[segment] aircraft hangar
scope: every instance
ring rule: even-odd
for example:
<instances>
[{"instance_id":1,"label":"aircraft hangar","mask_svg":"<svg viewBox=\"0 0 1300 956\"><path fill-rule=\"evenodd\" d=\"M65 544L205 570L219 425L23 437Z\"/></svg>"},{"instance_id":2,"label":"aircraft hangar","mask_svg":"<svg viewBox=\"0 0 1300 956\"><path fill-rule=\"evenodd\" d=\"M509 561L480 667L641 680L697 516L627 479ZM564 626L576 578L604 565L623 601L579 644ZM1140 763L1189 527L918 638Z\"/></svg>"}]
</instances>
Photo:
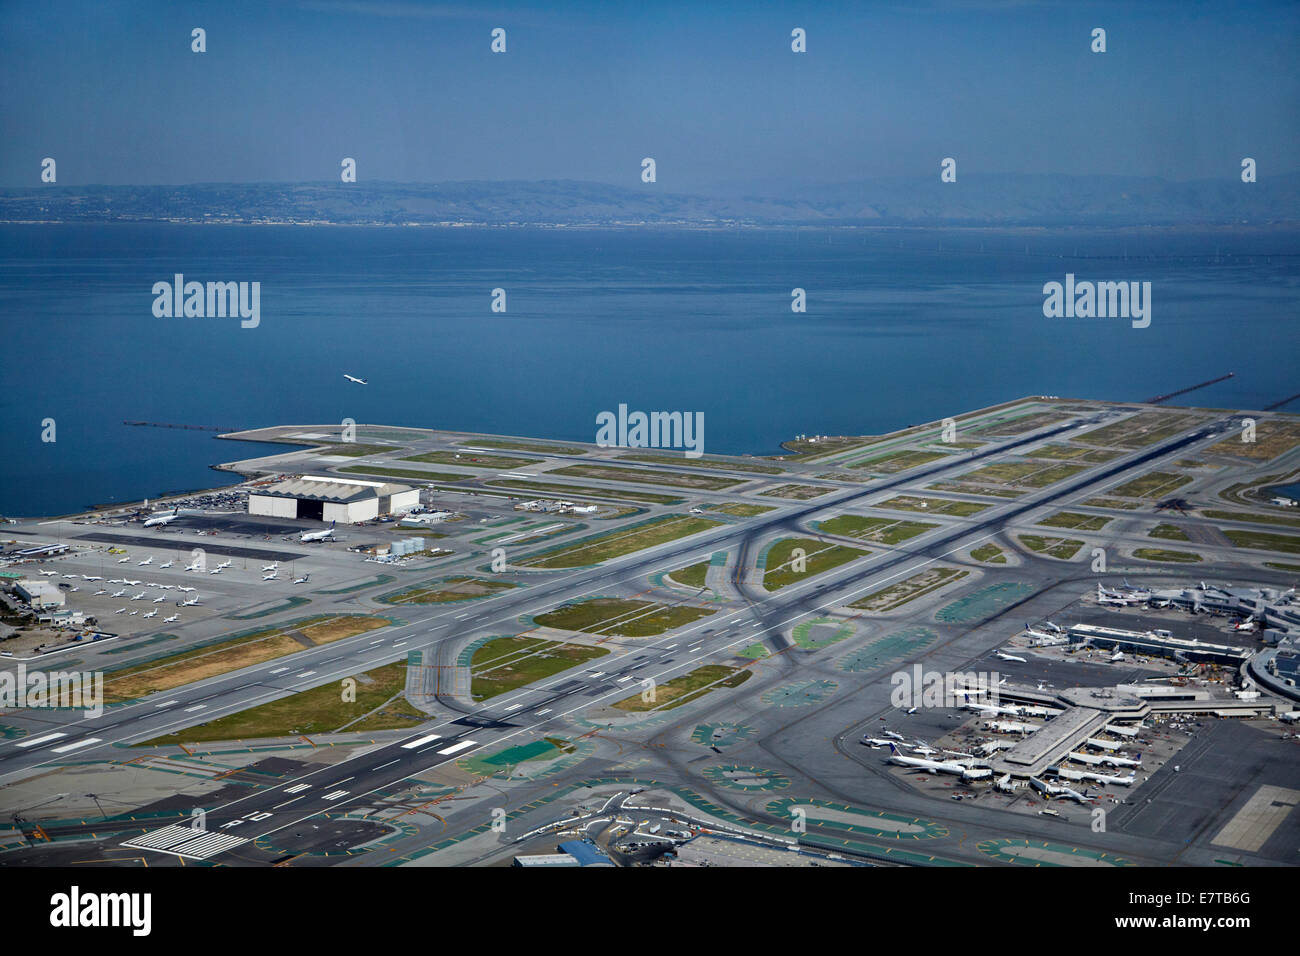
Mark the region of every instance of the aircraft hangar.
<instances>
[{"instance_id":1,"label":"aircraft hangar","mask_svg":"<svg viewBox=\"0 0 1300 956\"><path fill-rule=\"evenodd\" d=\"M409 511L419 504L419 490L404 485L331 476L314 476L304 475L251 491L248 497L249 515L306 519L349 524L370 520L382 515Z\"/></svg>"}]
</instances>

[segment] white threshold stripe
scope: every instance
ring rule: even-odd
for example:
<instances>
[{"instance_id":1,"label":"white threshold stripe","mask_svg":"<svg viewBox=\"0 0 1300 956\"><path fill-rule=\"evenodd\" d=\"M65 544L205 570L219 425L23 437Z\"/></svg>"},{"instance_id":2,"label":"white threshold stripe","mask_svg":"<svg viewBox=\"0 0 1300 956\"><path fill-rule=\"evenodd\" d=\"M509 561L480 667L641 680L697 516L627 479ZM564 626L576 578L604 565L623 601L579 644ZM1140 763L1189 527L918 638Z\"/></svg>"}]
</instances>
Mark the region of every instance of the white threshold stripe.
<instances>
[{"instance_id":1,"label":"white threshold stripe","mask_svg":"<svg viewBox=\"0 0 1300 956\"><path fill-rule=\"evenodd\" d=\"M68 736L63 732L54 732L37 738L20 742L15 745L19 748L26 748L34 746Z\"/></svg>"},{"instance_id":2,"label":"white threshold stripe","mask_svg":"<svg viewBox=\"0 0 1300 956\"><path fill-rule=\"evenodd\" d=\"M436 734L430 734L425 736L421 737L402 745L402 749L414 749L435 740L439 739L440 735Z\"/></svg>"},{"instance_id":3,"label":"white threshold stripe","mask_svg":"<svg viewBox=\"0 0 1300 956\"><path fill-rule=\"evenodd\" d=\"M439 755L450 755L475 745L475 741L469 740L465 740L438 751Z\"/></svg>"},{"instance_id":4,"label":"white threshold stripe","mask_svg":"<svg viewBox=\"0 0 1300 956\"><path fill-rule=\"evenodd\" d=\"M51 752L58 753L63 753L79 749L100 742L100 738L94 738L92 737L64 745L60 747L53 748Z\"/></svg>"}]
</instances>

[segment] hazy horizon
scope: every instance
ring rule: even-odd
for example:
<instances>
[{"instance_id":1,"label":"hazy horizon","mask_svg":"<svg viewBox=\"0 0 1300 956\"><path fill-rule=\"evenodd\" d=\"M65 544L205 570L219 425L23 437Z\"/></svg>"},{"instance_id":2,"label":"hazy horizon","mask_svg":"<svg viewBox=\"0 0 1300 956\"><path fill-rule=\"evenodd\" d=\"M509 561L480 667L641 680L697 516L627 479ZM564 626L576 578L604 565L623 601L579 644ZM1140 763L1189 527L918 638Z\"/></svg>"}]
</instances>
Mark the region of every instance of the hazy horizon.
<instances>
[{"instance_id":1,"label":"hazy horizon","mask_svg":"<svg viewBox=\"0 0 1300 956\"><path fill-rule=\"evenodd\" d=\"M573 2L548 12L509 2L488 10L411 2L314 0L270 5L72 1L50 8L9 5L0 16L0 94L9 148L0 157L0 186L39 186L42 159L56 158L59 186L337 181L342 158L355 158L359 181L406 183L572 180L682 193L733 193L755 183L816 185L895 177L937 180L942 157L956 158L959 176L1022 174L1152 176L1175 182L1237 178L1243 156L1257 160L1261 182L1295 169L1300 82L1294 69L1300 7L1264 1L1227 8L1207 3L1077 4L987 2L851 5L656 4L653 8ZM657 184L642 187L640 162L656 159ZM791 30L806 29L807 53L791 52ZM206 30L206 53L191 52L191 29ZM506 30L506 53L491 53L491 30ZM1106 53L1091 52L1091 30L1106 29Z\"/></svg>"}]
</instances>

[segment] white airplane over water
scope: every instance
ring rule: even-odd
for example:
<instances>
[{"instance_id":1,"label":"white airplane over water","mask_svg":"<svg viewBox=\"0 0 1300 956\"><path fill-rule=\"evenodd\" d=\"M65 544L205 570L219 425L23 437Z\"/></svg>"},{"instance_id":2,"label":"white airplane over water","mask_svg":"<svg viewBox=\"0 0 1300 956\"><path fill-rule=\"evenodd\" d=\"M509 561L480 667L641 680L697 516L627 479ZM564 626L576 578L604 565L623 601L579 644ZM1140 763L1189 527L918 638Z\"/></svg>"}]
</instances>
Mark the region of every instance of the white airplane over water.
<instances>
[{"instance_id":1,"label":"white airplane over water","mask_svg":"<svg viewBox=\"0 0 1300 956\"><path fill-rule=\"evenodd\" d=\"M343 377L349 381L358 384L367 386L368 382L364 380L350 375L351 374L344 373Z\"/></svg>"}]
</instances>

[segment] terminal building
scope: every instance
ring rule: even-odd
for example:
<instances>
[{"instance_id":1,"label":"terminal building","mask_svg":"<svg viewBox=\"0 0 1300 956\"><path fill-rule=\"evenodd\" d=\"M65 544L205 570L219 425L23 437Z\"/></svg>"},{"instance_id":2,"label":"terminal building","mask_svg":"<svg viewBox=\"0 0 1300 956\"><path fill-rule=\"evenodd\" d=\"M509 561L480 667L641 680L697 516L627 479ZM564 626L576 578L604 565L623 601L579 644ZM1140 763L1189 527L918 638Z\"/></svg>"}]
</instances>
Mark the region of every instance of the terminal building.
<instances>
[{"instance_id":1,"label":"terminal building","mask_svg":"<svg viewBox=\"0 0 1300 956\"><path fill-rule=\"evenodd\" d=\"M1069 643L1077 645L1085 644L1103 650L1114 650L1199 663L1205 662L1234 667L1239 666L1252 656L1250 650L1234 646L1203 642L1193 639L1177 638L1166 632L1149 631L1141 632L1084 624L1071 625L1068 631Z\"/></svg>"},{"instance_id":2,"label":"terminal building","mask_svg":"<svg viewBox=\"0 0 1300 956\"><path fill-rule=\"evenodd\" d=\"M382 515L408 512L419 505L419 490L405 485L332 476L304 476L249 491L248 511L250 515L314 520L351 524L374 519Z\"/></svg>"}]
</instances>

